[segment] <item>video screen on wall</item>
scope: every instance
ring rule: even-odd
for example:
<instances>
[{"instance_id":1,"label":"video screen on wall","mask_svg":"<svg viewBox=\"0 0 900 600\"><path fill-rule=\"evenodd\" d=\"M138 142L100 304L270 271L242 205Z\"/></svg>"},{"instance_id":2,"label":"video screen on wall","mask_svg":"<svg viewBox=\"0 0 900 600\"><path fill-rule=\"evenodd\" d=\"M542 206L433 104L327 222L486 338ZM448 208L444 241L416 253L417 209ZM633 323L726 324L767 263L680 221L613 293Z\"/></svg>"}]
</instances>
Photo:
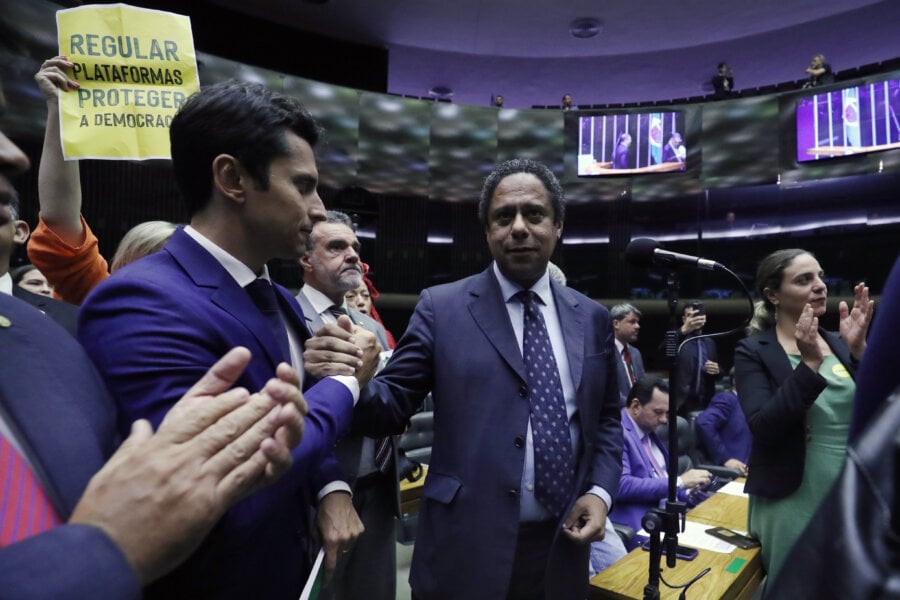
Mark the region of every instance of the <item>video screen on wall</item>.
<instances>
[{"instance_id":1,"label":"video screen on wall","mask_svg":"<svg viewBox=\"0 0 900 600\"><path fill-rule=\"evenodd\" d=\"M796 112L797 150L797 161L801 162L885 150L900 147L900 80L896 79L847 88L801 98L798 102Z\"/></svg>"},{"instance_id":2,"label":"video screen on wall","mask_svg":"<svg viewBox=\"0 0 900 600\"><path fill-rule=\"evenodd\" d=\"M578 120L578 156L577 175L584 176L624 175L648 173L660 173L685 170L687 152L685 134L685 121L683 111L658 112L580 116Z\"/></svg>"}]
</instances>

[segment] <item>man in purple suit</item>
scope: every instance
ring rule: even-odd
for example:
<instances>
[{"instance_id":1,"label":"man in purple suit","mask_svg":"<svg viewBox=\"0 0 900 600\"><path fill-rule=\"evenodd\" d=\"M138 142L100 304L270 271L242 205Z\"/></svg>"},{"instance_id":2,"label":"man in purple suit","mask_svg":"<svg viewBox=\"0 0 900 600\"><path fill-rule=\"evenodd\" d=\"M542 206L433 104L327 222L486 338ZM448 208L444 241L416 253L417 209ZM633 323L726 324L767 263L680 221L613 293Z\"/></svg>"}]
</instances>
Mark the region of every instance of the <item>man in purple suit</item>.
<instances>
[{"instance_id":1,"label":"man in purple suit","mask_svg":"<svg viewBox=\"0 0 900 600\"><path fill-rule=\"evenodd\" d=\"M141 416L157 424L177 399L220 355L237 344L248 348L253 356L238 385L255 391L272 377L281 362L289 362L303 374L304 352L321 340L310 338L301 309L290 291L271 283L265 263L273 258L300 259L313 224L326 218L317 190L317 169L312 148L318 138L318 125L296 100L256 85L231 81L203 88L180 108L170 127L173 171L191 217L189 226L176 231L162 250L117 271L90 293L80 312L78 335L119 404L121 427ZM257 598L293 600L299 596L307 574L310 509L316 505L329 562L363 530L352 508L348 487L332 451L336 440L349 426L358 389L368 381L378 363L380 349L372 333L352 328L348 318L331 327L331 348L344 363L339 375L314 382L308 372L302 384L309 407L303 442L294 452L295 464L280 482L239 502L225 516L189 561L147 590L147 598Z\"/></svg>"},{"instance_id":2,"label":"man in purple suit","mask_svg":"<svg viewBox=\"0 0 900 600\"><path fill-rule=\"evenodd\" d=\"M658 507L667 496L668 488L667 472L668 454L666 447L655 433L657 427L668 422L669 390L665 381L657 376L643 375L632 388L625 407L621 409L624 438L622 473L619 486L616 505L610 514L612 522L626 525L637 531L641 529L641 519L648 510ZM711 474L704 470L690 469L681 474L677 481L679 499L686 501L689 492L711 481ZM637 545L638 540L634 539L632 547Z\"/></svg>"}]
</instances>

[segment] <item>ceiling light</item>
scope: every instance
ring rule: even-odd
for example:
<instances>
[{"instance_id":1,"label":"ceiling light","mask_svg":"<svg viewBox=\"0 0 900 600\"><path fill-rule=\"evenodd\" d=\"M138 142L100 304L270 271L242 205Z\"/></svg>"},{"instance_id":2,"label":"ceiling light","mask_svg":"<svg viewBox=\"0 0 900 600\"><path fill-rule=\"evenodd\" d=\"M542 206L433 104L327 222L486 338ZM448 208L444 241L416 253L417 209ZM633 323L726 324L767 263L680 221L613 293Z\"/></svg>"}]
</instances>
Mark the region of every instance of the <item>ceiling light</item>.
<instances>
[{"instance_id":1,"label":"ceiling light","mask_svg":"<svg viewBox=\"0 0 900 600\"><path fill-rule=\"evenodd\" d=\"M603 29L603 21L599 19L590 17L584 17L573 20L570 26L569 31L573 37L584 39L590 38L599 34Z\"/></svg>"}]
</instances>

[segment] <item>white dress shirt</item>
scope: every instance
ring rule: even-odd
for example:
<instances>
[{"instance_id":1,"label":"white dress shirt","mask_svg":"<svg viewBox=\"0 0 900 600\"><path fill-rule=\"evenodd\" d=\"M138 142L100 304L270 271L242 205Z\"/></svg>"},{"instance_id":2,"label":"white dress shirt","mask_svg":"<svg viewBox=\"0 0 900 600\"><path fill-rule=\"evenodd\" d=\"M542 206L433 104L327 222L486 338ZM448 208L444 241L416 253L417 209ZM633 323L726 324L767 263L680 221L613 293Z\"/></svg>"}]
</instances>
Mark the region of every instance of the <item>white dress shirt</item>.
<instances>
[{"instance_id":1,"label":"white dress shirt","mask_svg":"<svg viewBox=\"0 0 900 600\"><path fill-rule=\"evenodd\" d=\"M568 416L573 456L579 456L581 442L578 421L575 417L577 412L574 387L565 348L565 342L550 284L549 276L547 272L530 288L543 302L537 304L544 319L558 369ZM534 496L534 446L530 418L526 436L526 457L521 486L520 521L542 521L554 518ZM522 303L513 296L524 288L514 283L504 276L495 262L492 267L501 289L502 296L521 352L523 344L524 326L524 309ZM599 486L594 486L587 492L599 496L609 509L613 499L608 491Z\"/></svg>"}]
</instances>

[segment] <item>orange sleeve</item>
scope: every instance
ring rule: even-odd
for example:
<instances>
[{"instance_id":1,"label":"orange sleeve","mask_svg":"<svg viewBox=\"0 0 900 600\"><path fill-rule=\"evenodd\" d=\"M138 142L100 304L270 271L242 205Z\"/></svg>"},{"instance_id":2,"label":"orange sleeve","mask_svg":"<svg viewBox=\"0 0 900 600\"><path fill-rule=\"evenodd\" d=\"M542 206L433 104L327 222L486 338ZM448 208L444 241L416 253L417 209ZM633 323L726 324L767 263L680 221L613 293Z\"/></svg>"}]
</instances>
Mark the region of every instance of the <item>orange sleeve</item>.
<instances>
[{"instance_id":1,"label":"orange sleeve","mask_svg":"<svg viewBox=\"0 0 900 600\"><path fill-rule=\"evenodd\" d=\"M53 287L55 297L73 304L80 304L91 290L109 276L107 261L99 253L97 239L82 216L81 221L84 231L84 236L81 244L76 246L68 243L49 227L39 215L39 223L27 243L27 252L30 262L41 271Z\"/></svg>"}]
</instances>

